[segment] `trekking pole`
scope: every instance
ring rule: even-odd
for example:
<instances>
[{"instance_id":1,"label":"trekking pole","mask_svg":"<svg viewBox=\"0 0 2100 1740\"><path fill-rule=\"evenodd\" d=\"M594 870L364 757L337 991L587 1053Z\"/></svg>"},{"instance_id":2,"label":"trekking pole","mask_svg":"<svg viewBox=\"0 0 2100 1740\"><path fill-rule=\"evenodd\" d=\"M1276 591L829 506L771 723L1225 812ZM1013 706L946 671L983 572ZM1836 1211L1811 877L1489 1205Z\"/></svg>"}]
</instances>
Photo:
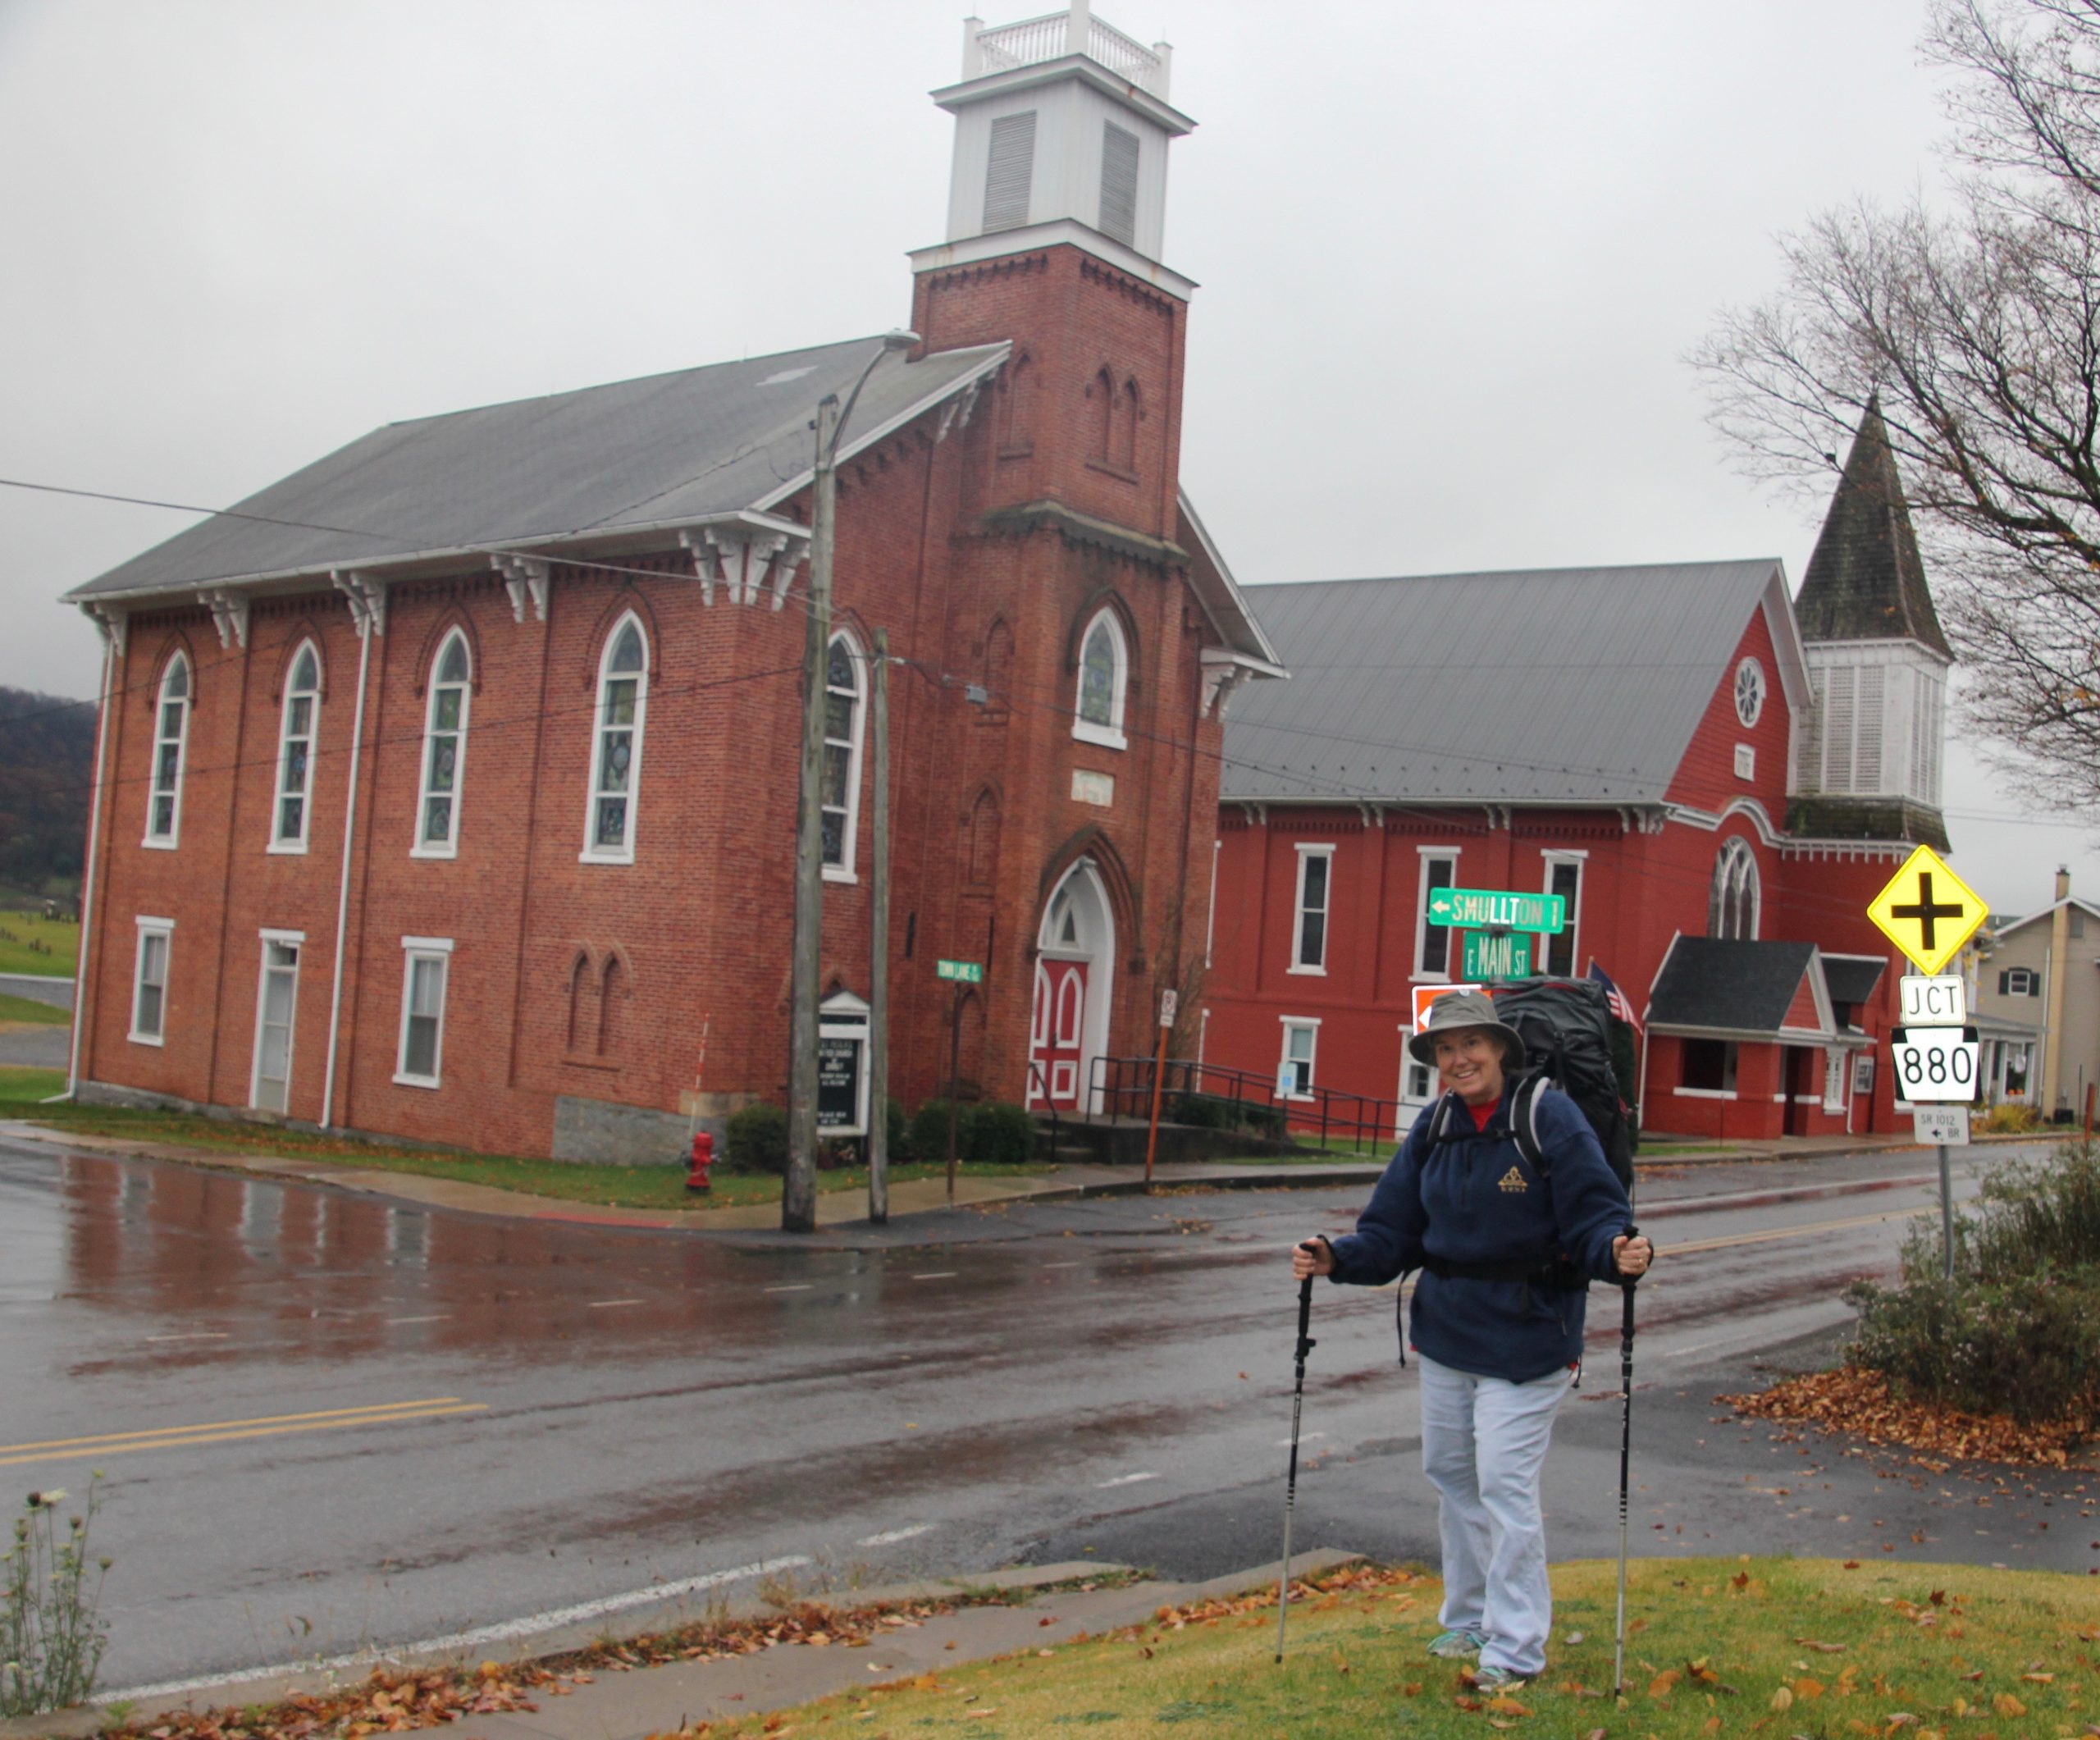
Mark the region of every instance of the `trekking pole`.
<instances>
[{"instance_id":1,"label":"trekking pole","mask_svg":"<svg viewBox=\"0 0 2100 1740\"><path fill-rule=\"evenodd\" d=\"M1291 1557L1291 1539L1304 1377L1307 1357L1316 1343L1308 1332L1312 1278L1309 1274L1302 1281L1299 1301L1298 1333L1295 1355L1295 1379L1284 1523L1282 1567L1280 1573L1279 1627L1276 1660L1280 1665L1283 1661Z\"/></svg>"},{"instance_id":2,"label":"trekking pole","mask_svg":"<svg viewBox=\"0 0 2100 1740\"><path fill-rule=\"evenodd\" d=\"M1627 1576L1629 1541L1628 1505L1631 1409L1637 1281L1622 1281L1623 1300L1621 1355L1623 1399L1622 1432L1618 1491L1619 1537L1614 1655L1614 1698L1623 1696ZM1630 1239L1637 1233L1637 1226L1629 1222L1626 1235Z\"/></svg>"}]
</instances>

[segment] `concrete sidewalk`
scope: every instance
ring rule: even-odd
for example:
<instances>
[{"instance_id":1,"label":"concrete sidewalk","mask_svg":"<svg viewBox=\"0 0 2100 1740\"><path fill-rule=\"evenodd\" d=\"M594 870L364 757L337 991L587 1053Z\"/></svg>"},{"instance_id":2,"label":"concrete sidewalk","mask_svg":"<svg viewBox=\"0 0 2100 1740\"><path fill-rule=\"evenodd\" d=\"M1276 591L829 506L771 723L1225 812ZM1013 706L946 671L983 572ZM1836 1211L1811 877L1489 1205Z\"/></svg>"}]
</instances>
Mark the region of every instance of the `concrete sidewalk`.
<instances>
[{"instance_id":1,"label":"concrete sidewalk","mask_svg":"<svg viewBox=\"0 0 2100 1740\"><path fill-rule=\"evenodd\" d=\"M917 1606L979 1598L946 1614L870 1627L868 1642L826 1646L790 1642L718 1660L664 1662L620 1672L617 1666L595 1665L593 1680L559 1696L543 1687L535 1711L460 1717L448 1731L479 1740L631 1740L675 1732L696 1721L764 1714L835 1694L906 1681L939 1670L1113 1632L1149 1620L1158 1609L1276 1588L1280 1561L1199 1583L1144 1579L1131 1567L1086 1560L1020 1569L967 1578L908 1583L809 1597L839 1612ZM379 1665L413 1669L479 1662L486 1650L469 1648L419 1654L375 1654L369 1661L227 1680L171 1694L139 1696L129 1719L143 1728L175 1711L275 1705L297 1693L354 1683ZM0 1722L0 1740L66 1740L94 1734L108 1719L105 1709L90 1706L49 1716ZM555 1627L506 1651L512 1662L550 1659L606 1639L603 1624L591 1628ZM1322 1549L1292 1555L1293 1578L1313 1578L1356 1561L1362 1555ZM674 1611L623 1624L621 1635L660 1634L693 1616ZM782 1609L749 1601L725 1609L725 1619L773 1616ZM981 1601L993 1590L1010 1599Z\"/></svg>"},{"instance_id":2,"label":"concrete sidewalk","mask_svg":"<svg viewBox=\"0 0 2100 1740\"><path fill-rule=\"evenodd\" d=\"M778 1231L780 1207L772 1200L737 1207L649 1209L604 1207L339 1160L216 1149L121 1136L91 1135L18 1121L0 1121L0 1133L46 1145L185 1164L249 1176L317 1185L456 1212L643 1230L749 1234ZM1133 1167L1064 1164L1031 1176L958 1178L952 1203L940 1177L892 1183L889 1195L892 1221L957 1208L982 1208L1010 1203L1046 1203L1144 1193L1144 1173ZM1162 1162L1153 1172L1157 1189L1311 1189L1343 1185L1369 1185L1383 1171L1383 1161ZM1918 1148L1909 1135L1791 1139L1781 1143L1716 1147L1637 1161L1644 1172L1728 1162L1815 1159ZM819 1233L868 1227L865 1190L825 1191L816 1199ZM1982 1141L2037 1140L2038 1137L1979 1138Z\"/></svg>"}]
</instances>

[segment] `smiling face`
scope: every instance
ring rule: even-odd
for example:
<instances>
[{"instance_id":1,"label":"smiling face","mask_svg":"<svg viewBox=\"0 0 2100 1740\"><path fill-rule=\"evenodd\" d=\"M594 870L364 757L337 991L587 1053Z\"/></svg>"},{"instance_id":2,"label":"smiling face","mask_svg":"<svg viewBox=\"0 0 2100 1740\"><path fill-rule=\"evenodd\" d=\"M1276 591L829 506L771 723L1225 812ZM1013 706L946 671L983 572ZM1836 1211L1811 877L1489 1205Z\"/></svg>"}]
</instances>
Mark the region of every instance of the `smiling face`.
<instances>
[{"instance_id":1,"label":"smiling face","mask_svg":"<svg viewBox=\"0 0 2100 1740\"><path fill-rule=\"evenodd\" d=\"M1484 1027L1457 1028L1436 1035L1434 1044L1436 1062L1445 1084L1469 1105L1492 1105L1501 1095L1504 1084L1504 1042L1491 1030Z\"/></svg>"}]
</instances>

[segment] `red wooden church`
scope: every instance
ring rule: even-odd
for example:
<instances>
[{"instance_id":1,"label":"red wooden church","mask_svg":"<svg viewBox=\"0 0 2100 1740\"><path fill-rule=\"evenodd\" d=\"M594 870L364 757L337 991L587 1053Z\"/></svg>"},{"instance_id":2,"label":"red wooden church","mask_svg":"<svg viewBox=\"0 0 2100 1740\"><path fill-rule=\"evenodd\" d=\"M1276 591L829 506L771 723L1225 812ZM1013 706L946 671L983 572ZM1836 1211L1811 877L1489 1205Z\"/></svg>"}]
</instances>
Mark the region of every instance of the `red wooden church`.
<instances>
[{"instance_id":1,"label":"red wooden church","mask_svg":"<svg viewBox=\"0 0 2100 1740\"><path fill-rule=\"evenodd\" d=\"M384 427L75 591L107 637L75 1074L84 1098L150 1098L471 1146L574 1158L670 1158L696 1114L784 1094L801 643L815 407L847 389L881 346L870 338ZM947 1073L943 956L986 964L963 1012L961 1075L987 1094L1075 1105L1093 1056L1145 1048L1155 997L1201 953L1217 802L1221 695L1279 663L1180 486L1178 461L1189 282L1162 263L1166 152L1194 124L1168 102L1168 55L1114 31L1079 3L1067 15L968 33L963 80L935 94L956 124L947 239L911 255L913 349L878 361L842 438L825 791L824 1019L838 1036L865 1029L870 639L886 628L893 655L893 1090L915 1101ZM861 1128L865 1103L832 1108L831 1128Z\"/></svg>"},{"instance_id":2,"label":"red wooden church","mask_svg":"<svg viewBox=\"0 0 2100 1740\"><path fill-rule=\"evenodd\" d=\"M1427 922L1428 895L1440 887L1549 892L1564 897L1568 925L1547 944L1545 970L1608 975L1641 1019L1641 1117L1649 1130L1746 1138L1891 1129L1896 1109L1874 1048L1892 1022L1900 960L1865 917L1865 906L1917 842L1947 845L1938 806L1947 646L1937 620L1879 411L1868 408L1796 599L1776 560L1435 576L1260 587L1249 591L1292 674L1236 700L1229 726L1203 1039L1206 1062L1413 1106L1434 1096L1431 1073L1404 1055L1418 990L1462 979L1463 933Z\"/></svg>"}]
</instances>

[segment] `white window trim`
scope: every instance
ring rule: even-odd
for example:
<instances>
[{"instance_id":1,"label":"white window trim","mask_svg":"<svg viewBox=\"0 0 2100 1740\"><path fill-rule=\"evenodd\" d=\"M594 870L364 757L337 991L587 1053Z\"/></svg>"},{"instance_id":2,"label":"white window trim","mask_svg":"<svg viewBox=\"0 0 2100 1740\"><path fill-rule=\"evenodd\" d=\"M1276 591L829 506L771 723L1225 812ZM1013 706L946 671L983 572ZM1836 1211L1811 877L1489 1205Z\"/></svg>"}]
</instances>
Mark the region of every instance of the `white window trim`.
<instances>
[{"instance_id":1,"label":"white window trim","mask_svg":"<svg viewBox=\"0 0 2100 1740\"><path fill-rule=\"evenodd\" d=\"M1285 1066L1299 1061L1290 1057L1289 1048L1290 1032L1294 1028L1310 1030L1312 1039L1311 1051L1305 1062L1316 1088L1317 1085L1317 1051L1321 1018L1284 1016L1279 1018L1281 1032L1280 1036L1281 1046L1276 1074L1280 1078ZM1294 1103L1310 1103L1317 1097L1315 1092L1287 1094L1282 1097Z\"/></svg>"},{"instance_id":2,"label":"white window trim","mask_svg":"<svg viewBox=\"0 0 2100 1740\"><path fill-rule=\"evenodd\" d=\"M309 637L300 642L287 667L286 687L280 700L280 728L271 812L270 840L267 850L272 854L304 855L308 851L314 806L322 669L317 645ZM301 793L300 830L296 838L281 838L278 830L285 792L285 782L292 702L297 695L310 693L313 701L307 736L306 786ZM294 691L291 675L308 651L312 652L315 667L315 687L310 691Z\"/></svg>"},{"instance_id":3,"label":"white window trim","mask_svg":"<svg viewBox=\"0 0 2100 1740\"><path fill-rule=\"evenodd\" d=\"M1567 977L1579 977L1582 957L1580 947L1581 913L1586 884L1586 849L1553 849L1543 852L1541 893L1550 894L1553 891L1553 875L1557 864L1573 864L1577 870L1576 896L1565 916L1564 935L1567 936L1569 961ZM1556 938L1547 934L1540 938L1543 947L1541 958L1535 965L1535 970L1542 970Z\"/></svg>"},{"instance_id":4,"label":"white window trim","mask_svg":"<svg viewBox=\"0 0 2100 1740\"><path fill-rule=\"evenodd\" d=\"M586 824L581 863L601 865L632 864L635 859L651 649L646 628L638 614L630 610L613 624L606 637L601 655L591 716ZM599 784L601 766L600 744L610 662L624 627L632 622L641 640L642 662L635 676L637 688L627 801L627 820L622 847L613 848L594 846L597 808L602 792Z\"/></svg>"},{"instance_id":5,"label":"white window trim","mask_svg":"<svg viewBox=\"0 0 2100 1740\"><path fill-rule=\"evenodd\" d=\"M1755 749L1754 746L1738 742L1733 747L1733 771L1736 778L1746 782L1754 782L1755 779Z\"/></svg>"},{"instance_id":6,"label":"white window trim","mask_svg":"<svg viewBox=\"0 0 2100 1740\"><path fill-rule=\"evenodd\" d=\"M141 916L135 917L136 937L135 943L134 989L128 1037L129 1042L157 1048L163 1046L167 1019L169 979L171 975L172 934L176 924L174 919ZM139 1019L145 939L151 933L166 939L161 985L160 1031L148 1034L141 1030Z\"/></svg>"},{"instance_id":7,"label":"white window trim","mask_svg":"<svg viewBox=\"0 0 2100 1740\"><path fill-rule=\"evenodd\" d=\"M1299 842L1294 847L1297 856L1297 875L1290 943L1291 962L1285 970L1291 975L1326 976L1326 944L1331 934L1334 886L1334 845ZM1308 861L1314 857L1325 857L1327 861L1326 899L1321 914L1322 920L1320 958L1317 962L1305 962L1301 954L1304 918Z\"/></svg>"},{"instance_id":8,"label":"white window trim","mask_svg":"<svg viewBox=\"0 0 2100 1740\"><path fill-rule=\"evenodd\" d=\"M1844 1048L1826 1048L1824 1061L1824 1080L1820 1098L1821 1107L1827 1114L1844 1115L1851 1090L1850 1052Z\"/></svg>"},{"instance_id":9,"label":"white window trim","mask_svg":"<svg viewBox=\"0 0 2100 1740\"><path fill-rule=\"evenodd\" d=\"M450 991L449 961L454 948L454 939L424 937L404 937L401 939L404 955L400 1022L397 1036L396 1069L391 1080L397 1085L432 1089L441 1088L445 1028ZM437 1028L434 1052L436 1069L427 1076L409 1073L406 1066L414 966L418 961L438 960L445 964L436 1020Z\"/></svg>"},{"instance_id":10,"label":"white window trim","mask_svg":"<svg viewBox=\"0 0 2100 1740\"><path fill-rule=\"evenodd\" d=\"M168 664L155 698L155 724L147 795L146 832L141 845L148 849L175 851L179 843L184 778L186 764L187 736L194 708L197 681L195 671L186 654L178 651ZM183 700L182 719L177 737L170 829L166 835L157 835L153 829L159 792L158 783L161 750L163 742L162 726L167 700L167 685L178 664L188 674L188 692Z\"/></svg>"},{"instance_id":11,"label":"white window trim","mask_svg":"<svg viewBox=\"0 0 2100 1740\"><path fill-rule=\"evenodd\" d=\"M820 875L825 882L856 884L857 841L860 797L864 770L864 744L870 687L867 680L868 659L850 631L835 632L826 648L825 690L829 694L829 665L830 645L845 643L854 675L856 695L850 742L849 765L841 862L838 865L823 864Z\"/></svg>"},{"instance_id":12,"label":"white window trim","mask_svg":"<svg viewBox=\"0 0 2100 1740\"><path fill-rule=\"evenodd\" d=\"M1089 620L1079 642L1080 656L1075 687L1073 737L1079 740L1122 751L1128 747L1124 728L1130 652L1121 623L1115 610L1104 605ZM1085 650L1098 625L1106 621L1116 652L1109 724L1104 727L1084 719L1080 713L1085 678Z\"/></svg>"},{"instance_id":13,"label":"white window trim","mask_svg":"<svg viewBox=\"0 0 2100 1740\"><path fill-rule=\"evenodd\" d=\"M1739 1097L1737 1090L1716 1090L1697 1089L1682 1086L1673 1086L1672 1091L1674 1096L1699 1099L1728 1101L1737 1101Z\"/></svg>"},{"instance_id":14,"label":"white window trim","mask_svg":"<svg viewBox=\"0 0 2100 1740\"><path fill-rule=\"evenodd\" d=\"M1450 948L1447 942L1445 968L1440 970L1427 970L1423 965L1427 934L1432 927L1428 923L1425 894L1428 860L1437 858L1449 860L1454 886L1457 886L1460 852L1459 847L1418 846L1417 929L1411 982L1420 983L1451 983L1454 978L1449 965Z\"/></svg>"},{"instance_id":15,"label":"white window trim","mask_svg":"<svg viewBox=\"0 0 2100 1740\"><path fill-rule=\"evenodd\" d=\"M427 698L425 728L421 742L418 789L409 856L421 859L450 859L457 856L473 674L472 650L462 630L455 628L443 637L431 663ZM468 660L466 676L459 683L461 692L459 722L454 734L457 738L448 838L442 842L427 842L423 833L430 788L430 748L441 686L437 674L454 642L460 642Z\"/></svg>"}]
</instances>

